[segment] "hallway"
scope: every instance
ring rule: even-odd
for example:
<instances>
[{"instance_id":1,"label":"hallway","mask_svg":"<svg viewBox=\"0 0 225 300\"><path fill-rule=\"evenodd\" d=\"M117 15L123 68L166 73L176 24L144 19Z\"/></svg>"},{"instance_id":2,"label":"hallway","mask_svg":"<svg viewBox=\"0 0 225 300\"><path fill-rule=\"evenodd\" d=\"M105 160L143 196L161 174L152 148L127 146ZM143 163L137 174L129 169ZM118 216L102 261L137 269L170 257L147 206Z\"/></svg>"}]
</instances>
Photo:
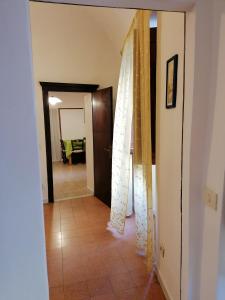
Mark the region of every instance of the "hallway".
<instances>
[{"instance_id":1,"label":"hallway","mask_svg":"<svg viewBox=\"0 0 225 300\"><path fill-rule=\"evenodd\" d=\"M162 291L156 279L151 280L147 274L145 269L144 258L139 256L135 252L135 229L134 218L127 219L126 231L123 237L117 235L106 229L109 219L110 209L94 197L86 197L88 198L77 199L48 204L47 203L44 207L48 270L50 293L50 300L134 300L165 300Z\"/></svg>"}]
</instances>

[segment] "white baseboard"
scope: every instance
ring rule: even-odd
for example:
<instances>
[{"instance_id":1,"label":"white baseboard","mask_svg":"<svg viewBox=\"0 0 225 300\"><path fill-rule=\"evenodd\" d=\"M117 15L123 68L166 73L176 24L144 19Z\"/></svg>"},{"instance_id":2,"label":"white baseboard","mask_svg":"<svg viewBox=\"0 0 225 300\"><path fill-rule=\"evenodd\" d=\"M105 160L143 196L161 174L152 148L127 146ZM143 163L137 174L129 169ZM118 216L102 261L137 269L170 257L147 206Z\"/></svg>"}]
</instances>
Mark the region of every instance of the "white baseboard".
<instances>
[{"instance_id":1,"label":"white baseboard","mask_svg":"<svg viewBox=\"0 0 225 300\"><path fill-rule=\"evenodd\" d=\"M94 195L93 191L90 191L90 193L78 196L73 196L57 199L54 200L55 202L67 200L77 199L87 197L89 197ZM43 201L44 204L48 204L49 203L47 198L44 198Z\"/></svg>"},{"instance_id":2,"label":"white baseboard","mask_svg":"<svg viewBox=\"0 0 225 300\"><path fill-rule=\"evenodd\" d=\"M67 200L77 199L87 197L93 196L93 193L91 193L87 194L78 196L68 197L65 198L55 199L55 202Z\"/></svg>"},{"instance_id":3,"label":"white baseboard","mask_svg":"<svg viewBox=\"0 0 225 300\"><path fill-rule=\"evenodd\" d=\"M166 300L173 300L171 295L169 293L168 289L165 284L163 278L158 269L157 268L156 273L157 277L161 287L163 291L166 298Z\"/></svg>"},{"instance_id":4,"label":"white baseboard","mask_svg":"<svg viewBox=\"0 0 225 300\"><path fill-rule=\"evenodd\" d=\"M90 192L94 194L94 189L88 186L87 187L89 191L90 189Z\"/></svg>"}]
</instances>

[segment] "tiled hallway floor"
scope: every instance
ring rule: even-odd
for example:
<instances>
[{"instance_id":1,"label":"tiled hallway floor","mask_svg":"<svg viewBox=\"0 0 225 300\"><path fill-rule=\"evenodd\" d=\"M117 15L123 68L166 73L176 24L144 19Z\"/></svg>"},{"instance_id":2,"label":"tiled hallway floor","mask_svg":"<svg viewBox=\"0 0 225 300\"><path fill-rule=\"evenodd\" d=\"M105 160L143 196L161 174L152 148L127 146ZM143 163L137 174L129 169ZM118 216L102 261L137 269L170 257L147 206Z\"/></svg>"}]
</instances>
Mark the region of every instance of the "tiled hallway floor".
<instances>
[{"instance_id":1,"label":"tiled hallway floor","mask_svg":"<svg viewBox=\"0 0 225 300\"><path fill-rule=\"evenodd\" d=\"M123 237L117 236L110 231L106 229L109 218L110 210L95 197L86 198L64 201L49 205L44 205L48 271L50 291L50 300L135 300L165 300L164 296L156 279L151 280L147 274L143 257L139 256L135 253L135 235L134 218L128 218L125 233Z\"/></svg>"}]
</instances>

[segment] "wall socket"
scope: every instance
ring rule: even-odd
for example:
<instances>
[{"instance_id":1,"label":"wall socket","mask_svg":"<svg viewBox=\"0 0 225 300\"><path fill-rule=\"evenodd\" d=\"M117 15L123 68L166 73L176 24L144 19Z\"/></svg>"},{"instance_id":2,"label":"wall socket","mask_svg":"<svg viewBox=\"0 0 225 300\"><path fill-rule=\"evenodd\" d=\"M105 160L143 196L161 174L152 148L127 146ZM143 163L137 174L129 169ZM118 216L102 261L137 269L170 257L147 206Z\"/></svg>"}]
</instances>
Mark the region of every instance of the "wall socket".
<instances>
[{"instance_id":1,"label":"wall socket","mask_svg":"<svg viewBox=\"0 0 225 300\"><path fill-rule=\"evenodd\" d=\"M160 254L162 257L163 259L165 255L165 249L163 245L160 245L159 251L160 249Z\"/></svg>"},{"instance_id":2,"label":"wall socket","mask_svg":"<svg viewBox=\"0 0 225 300\"><path fill-rule=\"evenodd\" d=\"M204 193L204 201L207 206L215 210L217 210L218 202L218 197L217 193L213 191L207 187L206 186Z\"/></svg>"}]
</instances>

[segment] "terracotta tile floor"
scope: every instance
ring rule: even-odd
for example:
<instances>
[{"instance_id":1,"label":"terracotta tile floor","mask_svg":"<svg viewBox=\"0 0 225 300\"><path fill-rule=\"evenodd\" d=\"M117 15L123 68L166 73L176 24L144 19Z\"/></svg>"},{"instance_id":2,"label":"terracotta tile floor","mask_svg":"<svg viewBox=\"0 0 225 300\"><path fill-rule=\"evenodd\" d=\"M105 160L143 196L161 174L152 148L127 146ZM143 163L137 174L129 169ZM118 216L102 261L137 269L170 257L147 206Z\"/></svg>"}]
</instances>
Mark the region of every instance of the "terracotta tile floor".
<instances>
[{"instance_id":1,"label":"terracotta tile floor","mask_svg":"<svg viewBox=\"0 0 225 300\"><path fill-rule=\"evenodd\" d=\"M135 253L135 231L134 218L128 218L126 224L126 229L123 237L119 236L107 229L110 211L108 207L94 197L84 198L64 201L53 204L44 205L46 238L48 271L50 291L50 300L140 300L144 299L155 300L165 300L159 284L155 278L151 279L147 274L143 257L139 256Z\"/></svg>"}]
</instances>

